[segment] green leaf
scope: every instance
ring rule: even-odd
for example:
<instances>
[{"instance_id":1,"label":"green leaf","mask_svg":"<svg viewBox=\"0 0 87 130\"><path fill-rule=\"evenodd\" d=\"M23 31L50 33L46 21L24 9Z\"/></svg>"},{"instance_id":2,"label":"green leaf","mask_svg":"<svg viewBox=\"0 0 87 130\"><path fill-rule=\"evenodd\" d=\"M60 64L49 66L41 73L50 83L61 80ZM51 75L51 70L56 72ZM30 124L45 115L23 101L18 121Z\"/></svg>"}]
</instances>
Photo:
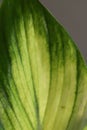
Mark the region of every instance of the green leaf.
<instances>
[{"instance_id":1,"label":"green leaf","mask_svg":"<svg viewBox=\"0 0 87 130\"><path fill-rule=\"evenodd\" d=\"M69 35L65 30L55 19L43 6L38 0L4 0L0 9L0 126L1 126L0 130L4 129L5 130L83 130L87 123L87 67L78 49Z\"/></svg>"}]
</instances>

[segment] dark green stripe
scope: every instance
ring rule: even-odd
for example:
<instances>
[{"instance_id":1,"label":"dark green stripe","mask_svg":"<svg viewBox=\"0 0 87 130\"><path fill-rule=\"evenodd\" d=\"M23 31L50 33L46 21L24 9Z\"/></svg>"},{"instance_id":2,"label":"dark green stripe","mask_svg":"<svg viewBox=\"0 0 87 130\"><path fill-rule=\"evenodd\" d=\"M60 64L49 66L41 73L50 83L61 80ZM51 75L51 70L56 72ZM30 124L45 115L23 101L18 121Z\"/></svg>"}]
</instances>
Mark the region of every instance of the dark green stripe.
<instances>
[{"instance_id":1,"label":"dark green stripe","mask_svg":"<svg viewBox=\"0 0 87 130\"><path fill-rule=\"evenodd\" d=\"M81 77L81 71L82 71L83 67L86 67L84 66L84 63L80 53L78 49L76 48L76 52L77 52L77 85L76 85L75 100L74 100L74 105L73 105L72 113L71 113L71 116L70 118L66 130L68 130L69 126L71 122L75 111L74 111L76 107L77 104L77 101L78 101L78 95L79 95L79 86L78 85L79 85L79 81ZM73 128L73 126L72 127ZM76 46L75 46L76 47ZM77 125L78 125L78 124ZM79 126L78 127L79 127Z\"/></svg>"},{"instance_id":2,"label":"dark green stripe","mask_svg":"<svg viewBox=\"0 0 87 130\"><path fill-rule=\"evenodd\" d=\"M5 108L3 102L1 101L3 108L7 116L8 120L10 123L12 127L12 130L15 130L14 125L11 120L8 113L7 108ZM3 123L3 125L4 125L4 124Z\"/></svg>"},{"instance_id":3,"label":"dark green stripe","mask_svg":"<svg viewBox=\"0 0 87 130\"><path fill-rule=\"evenodd\" d=\"M28 118L29 121L31 120L29 118L26 112L25 112L27 118ZM7 41L6 41L6 45L7 45ZM10 59L7 57L8 60ZM6 49L6 52L8 49ZM5 32L5 30L3 32ZM24 109L24 107L23 108ZM31 124L31 122L30 123ZM32 127L34 129L33 127ZM4 23L4 22L3 22ZM5 34L6 35L6 34ZM10 35L10 34L9 34ZM3 35L4 36L4 35ZM6 36L5 36L6 37ZM9 46L9 45L8 45ZM6 89L5 89L6 90ZM23 105L22 105L23 106ZM25 111L25 110L24 110ZM32 125L31 126L32 126Z\"/></svg>"}]
</instances>

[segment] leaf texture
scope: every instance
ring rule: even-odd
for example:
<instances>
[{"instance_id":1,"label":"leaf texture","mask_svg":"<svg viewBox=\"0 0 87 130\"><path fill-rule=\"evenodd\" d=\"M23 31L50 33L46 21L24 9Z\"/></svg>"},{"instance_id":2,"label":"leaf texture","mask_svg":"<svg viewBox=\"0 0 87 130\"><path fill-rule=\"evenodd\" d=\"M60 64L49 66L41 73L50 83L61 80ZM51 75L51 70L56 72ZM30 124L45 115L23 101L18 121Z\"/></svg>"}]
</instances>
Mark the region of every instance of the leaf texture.
<instances>
[{"instance_id":1,"label":"leaf texture","mask_svg":"<svg viewBox=\"0 0 87 130\"><path fill-rule=\"evenodd\" d=\"M83 129L87 123L87 67L78 49L69 35L65 30L39 1L35 0L4 0L2 5L0 9L0 130L83 130Z\"/></svg>"}]
</instances>

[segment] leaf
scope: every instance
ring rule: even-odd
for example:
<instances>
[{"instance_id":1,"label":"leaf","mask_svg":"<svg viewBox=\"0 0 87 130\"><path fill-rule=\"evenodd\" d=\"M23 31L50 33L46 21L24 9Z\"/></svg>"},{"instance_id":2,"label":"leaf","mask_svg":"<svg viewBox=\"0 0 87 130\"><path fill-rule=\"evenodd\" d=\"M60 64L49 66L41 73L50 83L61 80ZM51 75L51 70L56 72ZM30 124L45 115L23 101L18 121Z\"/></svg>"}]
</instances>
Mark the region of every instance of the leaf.
<instances>
[{"instance_id":1,"label":"leaf","mask_svg":"<svg viewBox=\"0 0 87 130\"><path fill-rule=\"evenodd\" d=\"M69 35L65 30L55 19L41 3L37 0L4 0L0 9L0 125L5 130L82 130L86 126L87 122L87 67L78 49Z\"/></svg>"}]
</instances>

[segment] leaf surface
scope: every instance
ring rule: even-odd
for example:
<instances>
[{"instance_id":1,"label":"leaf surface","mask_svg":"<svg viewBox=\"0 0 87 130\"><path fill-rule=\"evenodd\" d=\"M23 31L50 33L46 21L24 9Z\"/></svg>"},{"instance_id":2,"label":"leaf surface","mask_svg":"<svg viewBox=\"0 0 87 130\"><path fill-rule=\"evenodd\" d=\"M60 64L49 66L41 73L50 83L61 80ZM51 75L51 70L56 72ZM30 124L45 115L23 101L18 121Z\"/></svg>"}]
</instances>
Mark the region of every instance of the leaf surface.
<instances>
[{"instance_id":1,"label":"leaf surface","mask_svg":"<svg viewBox=\"0 0 87 130\"><path fill-rule=\"evenodd\" d=\"M61 130L83 130L83 129L87 123L87 67L78 49L73 41L69 35L65 30L39 1L35 0L4 0L0 9L0 126L0 130Z\"/></svg>"}]
</instances>

